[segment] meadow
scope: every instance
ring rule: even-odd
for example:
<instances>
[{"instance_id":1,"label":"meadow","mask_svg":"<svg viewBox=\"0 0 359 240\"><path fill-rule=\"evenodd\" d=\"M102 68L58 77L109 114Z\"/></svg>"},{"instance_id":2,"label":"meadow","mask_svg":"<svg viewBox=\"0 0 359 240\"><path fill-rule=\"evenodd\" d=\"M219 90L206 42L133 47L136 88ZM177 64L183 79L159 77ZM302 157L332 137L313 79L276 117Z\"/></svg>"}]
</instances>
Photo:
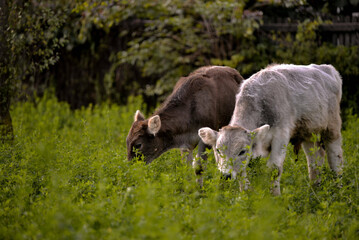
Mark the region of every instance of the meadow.
<instances>
[{"instance_id":1,"label":"meadow","mask_svg":"<svg viewBox=\"0 0 359 240\"><path fill-rule=\"evenodd\" d=\"M148 166L140 161L128 162L126 158L126 137L137 109L145 109L141 99L132 98L126 106L103 104L72 111L68 104L60 102L51 94L45 94L44 98L38 98L31 102L16 103L12 109L15 138L13 142L0 145L0 239L359 239L359 233L359 136L359 117L348 114L342 132L345 165L342 177L337 179L330 171L327 162L322 169L322 182L319 187L310 185L304 152L300 152L298 161L289 145L281 183L282 195L277 197L272 196L269 191L270 174L265 165L265 158L251 162L248 170L251 187L248 191L240 192L237 180L222 179L210 150L203 175L203 188L197 184L194 170L182 161L179 150L170 150Z\"/></svg>"}]
</instances>

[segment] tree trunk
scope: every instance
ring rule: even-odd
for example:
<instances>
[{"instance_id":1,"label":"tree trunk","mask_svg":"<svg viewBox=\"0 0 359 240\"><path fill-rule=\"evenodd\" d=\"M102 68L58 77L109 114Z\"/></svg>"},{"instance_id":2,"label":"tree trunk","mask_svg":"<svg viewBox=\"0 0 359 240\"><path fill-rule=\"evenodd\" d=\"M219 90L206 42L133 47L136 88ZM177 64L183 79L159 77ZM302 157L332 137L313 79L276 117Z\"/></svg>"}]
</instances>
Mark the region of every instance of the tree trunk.
<instances>
[{"instance_id":1,"label":"tree trunk","mask_svg":"<svg viewBox=\"0 0 359 240\"><path fill-rule=\"evenodd\" d=\"M0 136L1 142L9 141L13 140L14 135L13 134L12 120L11 117L10 112L8 107L4 107L3 111L1 111L0 122ZM3 108L3 106L0 107Z\"/></svg>"},{"instance_id":2,"label":"tree trunk","mask_svg":"<svg viewBox=\"0 0 359 240\"><path fill-rule=\"evenodd\" d=\"M8 141L13 139L13 133L12 120L10 114L10 104L12 93L12 89L10 75L9 57L10 57L8 44L7 39L8 18L9 14L8 1L0 1L0 142Z\"/></svg>"}]
</instances>

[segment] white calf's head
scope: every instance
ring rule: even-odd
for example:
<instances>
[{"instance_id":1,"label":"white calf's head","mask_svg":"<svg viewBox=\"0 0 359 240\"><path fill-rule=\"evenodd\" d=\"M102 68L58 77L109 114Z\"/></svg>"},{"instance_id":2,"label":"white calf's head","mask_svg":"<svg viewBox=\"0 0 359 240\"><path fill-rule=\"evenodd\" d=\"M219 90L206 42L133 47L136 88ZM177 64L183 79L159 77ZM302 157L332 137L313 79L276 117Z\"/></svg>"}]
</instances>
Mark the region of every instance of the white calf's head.
<instances>
[{"instance_id":1,"label":"white calf's head","mask_svg":"<svg viewBox=\"0 0 359 240\"><path fill-rule=\"evenodd\" d=\"M263 125L263 126L252 131L247 130L239 126L225 126L218 132L209 128L203 128L199 129L198 134L204 143L212 146L219 169L222 173L227 175L231 174L234 179L242 167L246 166L250 157L255 158L260 156L265 157L269 154L269 146L270 142L269 125Z\"/></svg>"}]
</instances>

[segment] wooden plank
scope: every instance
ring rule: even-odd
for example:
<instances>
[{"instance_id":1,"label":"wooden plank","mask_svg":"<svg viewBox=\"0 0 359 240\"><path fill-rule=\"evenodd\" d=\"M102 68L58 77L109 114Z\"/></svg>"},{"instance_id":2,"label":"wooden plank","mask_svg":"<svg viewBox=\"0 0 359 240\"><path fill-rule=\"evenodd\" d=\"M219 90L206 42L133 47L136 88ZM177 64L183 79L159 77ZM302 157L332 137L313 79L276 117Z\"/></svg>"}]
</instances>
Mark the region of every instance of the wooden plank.
<instances>
[{"instance_id":1,"label":"wooden plank","mask_svg":"<svg viewBox=\"0 0 359 240\"><path fill-rule=\"evenodd\" d=\"M344 39L344 45L346 46L350 46L350 34L349 33L345 33L344 37L345 41Z\"/></svg>"},{"instance_id":2,"label":"wooden plank","mask_svg":"<svg viewBox=\"0 0 359 240\"><path fill-rule=\"evenodd\" d=\"M345 32L352 31L359 31L359 23L357 22L352 22L348 23L344 22L335 22L337 23L329 24L323 24L319 26L319 30L324 31Z\"/></svg>"},{"instance_id":3,"label":"wooden plank","mask_svg":"<svg viewBox=\"0 0 359 240\"><path fill-rule=\"evenodd\" d=\"M350 37L352 38L350 39L351 45L354 45L352 46L357 45L358 45L357 37L357 33L352 33Z\"/></svg>"},{"instance_id":4,"label":"wooden plank","mask_svg":"<svg viewBox=\"0 0 359 240\"><path fill-rule=\"evenodd\" d=\"M297 30L297 24L291 23L266 23L261 26L261 28L262 30L267 31L272 31L289 32L296 32Z\"/></svg>"},{"instance_id":5,"label":"wooden plank","mask_svg":"<svg viewBox=\"0 0 359 240\"><path fill-rule=\"evenodd\" d=\"M333 45L337 45L338 41L337 39L338 39L337 35L335 32L332 36L332 43Z\"/></svg>"},{"instance_id":6,"label":"wooden plank","mask_svg":"<svg viewBox=\"0 0 359 240\"><path fill-rule=\"evenodd\" d=\"M338 45L344 45L344 38L343 34L339 34L338 41Z\"/></svg>"},{"instance_id":7,"label":"wooden plank","mask_svg":"<svg viewBox=\"0 0 359 240\"><path fill-rule=\"evenodd\" d=\"M323 24L318 27L318 34L322 36L322 40L332 42L332 44L337 45L353 46L358 45L359 47L359 17L355 16L351 17L347 16L336 16L331 19L332 23L330 24ZM268 20L259 28L263 31L273 31L285 33L290 33L291 35L295 35L298 29L298 23L293 23L288 19L275 17L270 19L266 18Z\"/></svg>"},{"instance_id":8,"label":"wooden plank","mask_svg":"<svg viewBox=\"0 0 359 240\"><path fill-rule=\"evenodd\" d=\"M352 45L357 46L359 46L359 32L353 34L354 38L354 41L352 41Z\"/></svg>"},{"instance_id":9,"label":"wooden plank","mask_svg":"<svg viewBox=\"0 0 359 240\"><path fill-rule=\"evenodd\" d=\"M351 23L343 22L336 22L338 23L328 24L323 24L318 27L320 31L341 32L354 32L359 31L359 22L349 22ZM260 27L265 31L270 31L274 30L275 31L290 32L297 31L297 28L298 24L294 23L265 23Z\"/></svg>"}]
</instances>

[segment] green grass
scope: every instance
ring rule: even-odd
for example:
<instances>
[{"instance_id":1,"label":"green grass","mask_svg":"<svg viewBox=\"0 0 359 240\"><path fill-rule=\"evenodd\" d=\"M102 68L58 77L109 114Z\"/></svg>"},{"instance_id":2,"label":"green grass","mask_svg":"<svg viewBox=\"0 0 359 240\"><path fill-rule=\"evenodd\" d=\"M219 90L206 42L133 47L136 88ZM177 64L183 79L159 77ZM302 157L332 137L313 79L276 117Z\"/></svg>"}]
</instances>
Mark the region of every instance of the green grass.
<instances>
[{"instance_id":1,"label":"green grass","mask_svg":"<svg viewBox=\"0 0 359 240\"><path fill-rule=\"evenodd\" d=\"M2 144L0 150L0 239L309 239L359 239L359 178L358 166L359 160L359 117L349 116L343 134L343 143L345 166L342 179L335 179L326 165L323 169L322 186L314 188L309 183L305 157L302 151L297 162L289 147L281 183L282 195L274 198L269 192L270 174L265 165L265 159L252 162L249 171L251 189L245 192L239 192L238 181L221 179L212 154L206 164L203 189L197 185L194 170L181 161L180 152L174 149L148 165L139 162L127 163L125 140L136 109L141 109L141 101L133 98L128 106L107 105L95 106L72 111L66 103L60 103L49 94L33 103L20 103L13 107L12 113L15 135L13 145Z\"/></svg>"}]
</instances>

